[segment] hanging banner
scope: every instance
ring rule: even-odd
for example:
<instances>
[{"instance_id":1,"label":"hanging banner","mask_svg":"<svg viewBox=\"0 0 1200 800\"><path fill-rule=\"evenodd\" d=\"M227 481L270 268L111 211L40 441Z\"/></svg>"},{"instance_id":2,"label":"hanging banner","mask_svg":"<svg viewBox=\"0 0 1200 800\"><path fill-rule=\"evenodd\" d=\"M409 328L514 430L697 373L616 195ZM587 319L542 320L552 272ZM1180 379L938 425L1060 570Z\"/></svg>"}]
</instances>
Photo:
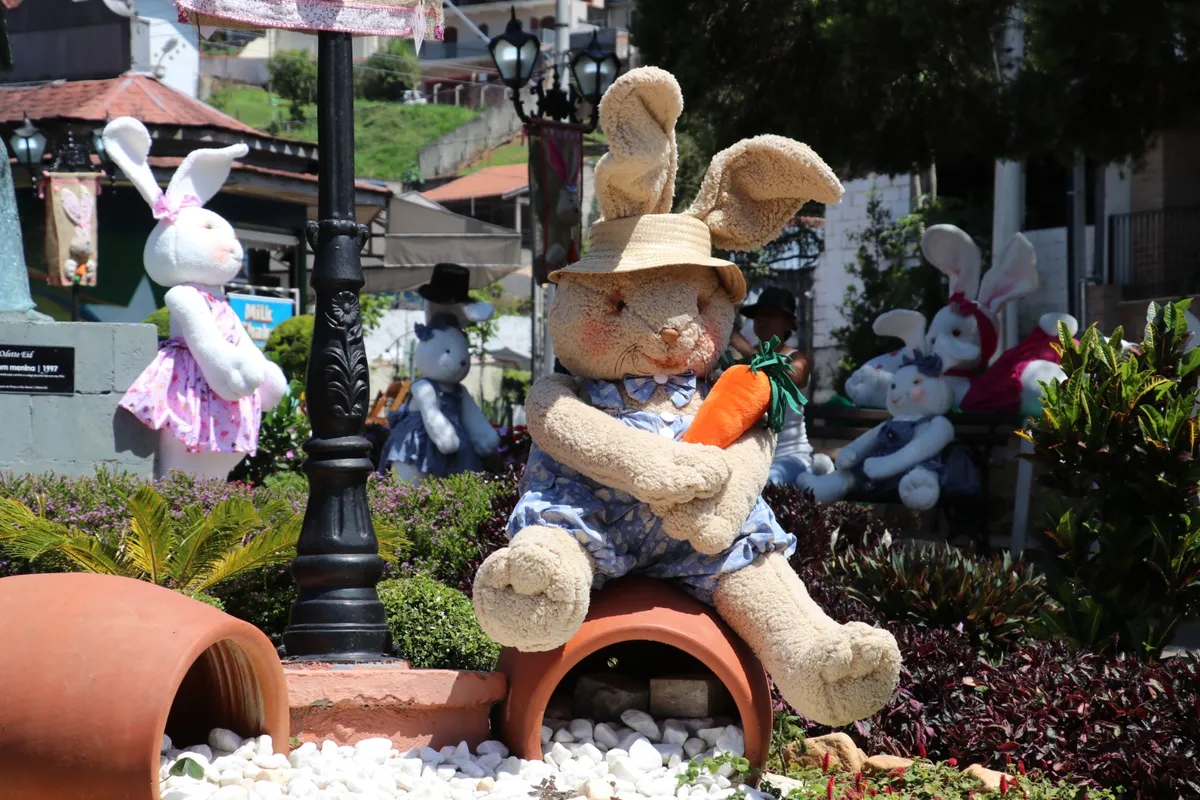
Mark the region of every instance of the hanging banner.
<instances>
[{"instance_id":1,"label":"hanging banner","mask_svg":"<svg viewBox=\"0 0 1200 800\"><path fill-rule=\"evenodd\" d=\"M45 251L48 275L47 284L65 286L76 284L86 287L95 287L97 283L97 248L98 230L96 204L100 183L100 173L87 172L83 173L46 173L46 232Z\"/></svg>"},{"instance_id":2,"label":"hanging banner","mask_svg":"<svg viewBox=\"0 0 1200 800\"><path fill-rule=\"evenodd\" d=\"M241 321L251 339L260 349L265 347L271 333L279 324L295 315L295 304L292 299L240 294L228 294L227 298L232 309Z\"/></svg>"},{"instance_id":3,"label":"hanging banner","mask_svg":"<svg viewBox=\"0 0 1200 800\"><path fill-rule=\"evenodd\" d=\"M195 22L202 27L255 29L274 28L308 31L330 31L362 35L412 38L418 42L426 40L442 41L444 29L444 12L441 0L175 0L181 22Z\"/></svg>"},{"instance_id":4,"label":"hanging banner","mask_svg":"<svg viewBox=\"0 0 1200 800\"><path fill-rule=\"evenodd\" d=\"M581 258L582 232L582 201L581 184L583 160L583 133L580 128L539 121L529 126L529 188L533 213L534 275L538 284L545 284L549 273Z\"/></svg>"}]
</instances>

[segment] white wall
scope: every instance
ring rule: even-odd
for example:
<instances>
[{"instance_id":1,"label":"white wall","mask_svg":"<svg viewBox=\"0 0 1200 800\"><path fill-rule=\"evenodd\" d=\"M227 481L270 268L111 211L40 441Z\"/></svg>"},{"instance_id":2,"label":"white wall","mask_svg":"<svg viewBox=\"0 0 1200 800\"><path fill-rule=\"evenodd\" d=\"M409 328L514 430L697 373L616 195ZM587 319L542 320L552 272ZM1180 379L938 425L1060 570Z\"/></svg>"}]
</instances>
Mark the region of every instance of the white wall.
<instances>
[{"instance_id":1,"label":"white wall","mask_svg":"<svg viewBox=\"0 0 1200 800\"><path fill-rule=\"evenodd\" d=\"M853 237L866 226L868 201L872 192L877 192L882 205L894 219L909 213L912 208L912 192L910 175L893 177L877 176L845 182L845 196L839 205L826 207L825 226L825 247L814 275L813 293L814 321L814 358L819 384L816 399L821 402L835 392L831 384L840 356L830 332L842 324L841 305L852 280L846 268L855 263L858 244Z\"/></svg>"},{"instance_id":2,"label":"white wall","mask_svg":"<svg viewBox=\"0 0 1200 800\"><path fill-rule=\"evenodd\" d=\"M1023 231L1035 250L1039 275L1039 289L1019 302L1018 311L1018 334L1022 339L1034 330L1041 315L1048 312L1066 313L1069 306L1067 279L1067 228L1058 228ZM1085 233L1086 247L1086 263L1090 266L1093 255L1094 227L1088 226Z\"/></svg>"},{"instance_id":3,"label":"white wall","mask_svg":"<svg viewBox=\"0 0 1200 800\"><path fill-rule=\"evenodd\" d=\"M136 0L135 11L138 16L150 22L149 64L143 67L150 70L161 64L161 79L164 84L191 97L197 97L200 64L198 31L195 26L179 22L174 0ZM175 46L164 55L164 48L171 39L177 39Z\"/></svg>"}]
</instances>

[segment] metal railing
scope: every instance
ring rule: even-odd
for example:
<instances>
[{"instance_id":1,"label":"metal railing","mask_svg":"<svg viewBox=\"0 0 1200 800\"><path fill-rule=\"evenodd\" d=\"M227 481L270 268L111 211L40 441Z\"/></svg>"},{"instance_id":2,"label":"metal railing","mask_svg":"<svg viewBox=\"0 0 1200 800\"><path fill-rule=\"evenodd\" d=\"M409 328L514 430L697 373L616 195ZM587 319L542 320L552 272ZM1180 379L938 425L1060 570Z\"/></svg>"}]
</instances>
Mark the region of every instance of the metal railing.
<instances>
[{"instance_id":1,"label":"metal railing","mask_svg":"<svg viewBox=\"0 0 1200 800\"><path fill-rule=\"evenodd\" d=\"M1114 215L1108 219L1108 281L1124 287L1123 296L1127 299L1143 299L1166 295L1192 294L1200 289L1200 205Z\"/></svg>"}]
</instances>

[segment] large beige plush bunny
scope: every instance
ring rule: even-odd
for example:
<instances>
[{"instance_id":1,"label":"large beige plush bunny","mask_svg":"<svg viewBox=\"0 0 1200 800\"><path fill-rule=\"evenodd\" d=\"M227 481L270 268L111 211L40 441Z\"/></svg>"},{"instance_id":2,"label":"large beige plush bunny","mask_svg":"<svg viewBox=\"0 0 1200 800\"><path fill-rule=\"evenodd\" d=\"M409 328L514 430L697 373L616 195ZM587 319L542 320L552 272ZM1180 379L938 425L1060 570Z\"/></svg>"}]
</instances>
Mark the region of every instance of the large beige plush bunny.
<instances>
[{"instance_id":1,"label":"large beige plush bunny","mask_svg":"<svg viewBox=\"0 0 1200 800\"><path fill-rule=\"evenodd\" d=\"M548 320L557 356L569 373L538 380L527 399L528 426L535 443L522 483L522 496L509 522L510 545L487 558L475 579L474 602L483 629L501 644L527 651L546 651L567 643L587 615L591 591L609 579L635 573L674 581L716 610L756 652L787 700L810 719L837 726L871 715L889 700L898 678L900 656L892 635L861 623L837 624L813 602L787 561L796 539L783 531L760 496L772 459L774 436L760 424L724 450L679 441L703 399L708 379L728 341L746 282L735 264L712 257L712 246L743 251L763 246L810 199L834 204L843 189L829 168L807 146L782 137L764 136L739 143L714 157L696 200L685 214L670 214L676 163L674 127L683 103L673 76L656 68L640 68L618 79L601 102L600 115L611 149L595 170L602 217L592 228L588 255L551 275L558 287Z\"/></svg>"}]
</instances>

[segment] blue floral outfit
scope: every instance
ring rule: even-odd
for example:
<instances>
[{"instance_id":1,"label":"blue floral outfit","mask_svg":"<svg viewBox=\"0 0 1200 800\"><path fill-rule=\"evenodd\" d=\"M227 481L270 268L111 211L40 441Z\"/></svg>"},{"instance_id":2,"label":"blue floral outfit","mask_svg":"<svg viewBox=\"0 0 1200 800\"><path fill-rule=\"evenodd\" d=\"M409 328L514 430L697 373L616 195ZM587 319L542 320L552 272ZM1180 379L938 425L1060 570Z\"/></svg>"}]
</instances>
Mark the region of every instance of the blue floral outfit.
<instances>
[{"instance_id":1,"label":"blue floral outfit","mask_svg":"<svg viewBox=\"0 0 1200 800\"><path fill-rule=\"evenodd\" d=\"M390 434L385 444L380 462L381 469L386 472L393 463L414 464L422 473L443 476L469 471L480 471L483 465L481 459L474 449L470 436L462 421L463 387L459 384L447 385L434 381L427 381L435 390L441 410L456 432L460 444L457 452L446 454L441 452L429 436L420 411L411 407L411 397L400 408L388 416Z\"/></svg>"},{"instance_id":2,"label":"blue floral outfit","mask_svg":"<svg viewBox=\"0 0 1200 800\"><path fill-rule=\"evenodd\" d=\"M951 443L942 453L916 465L911 469L924 468L938 475L940 488L948 494L963 495L979 494L980 490L980 481L977 468L964 450ZM920 425L931 420L931 415L913 420L888 419L881 425L868 458L874 458L892 455L911 443ZM905 473L874 481L867 477L860 462L852 469L861 490L886 492L897 490Z\"/></svg>"},{"instance_id":3,"label":"blue floral outfit","mask_svg":"<svg viewBox=\"0 0 1200 800\"><path fill-rule=\"evenodd\" d=\"M626 492L607 487L555 461L534 444L520 487L522 494L510 518L506 531L510 540L524 528L535 525L559 527L571 532L595 560L595 589L609 580L631 574L676 581L694 597L711 605L720 575L748 566L765 553L778 552L790 557L797 547L796 537L782 530L769 506L759 497L733 545L714 556L698 553L689 543L671 538L662 528L662 521L647 505ZM602 381L584 382L590 403L615 417L625 425L677 442L690 424L692 416L629 409L625 404L616 384ZM708 386L698 386L693 374L677 376L629 377L624 382L628 395L643 403L657 390L664 390L678 409L687 405L696 390L705 394Z\"/></svg>"}]
</instances>

